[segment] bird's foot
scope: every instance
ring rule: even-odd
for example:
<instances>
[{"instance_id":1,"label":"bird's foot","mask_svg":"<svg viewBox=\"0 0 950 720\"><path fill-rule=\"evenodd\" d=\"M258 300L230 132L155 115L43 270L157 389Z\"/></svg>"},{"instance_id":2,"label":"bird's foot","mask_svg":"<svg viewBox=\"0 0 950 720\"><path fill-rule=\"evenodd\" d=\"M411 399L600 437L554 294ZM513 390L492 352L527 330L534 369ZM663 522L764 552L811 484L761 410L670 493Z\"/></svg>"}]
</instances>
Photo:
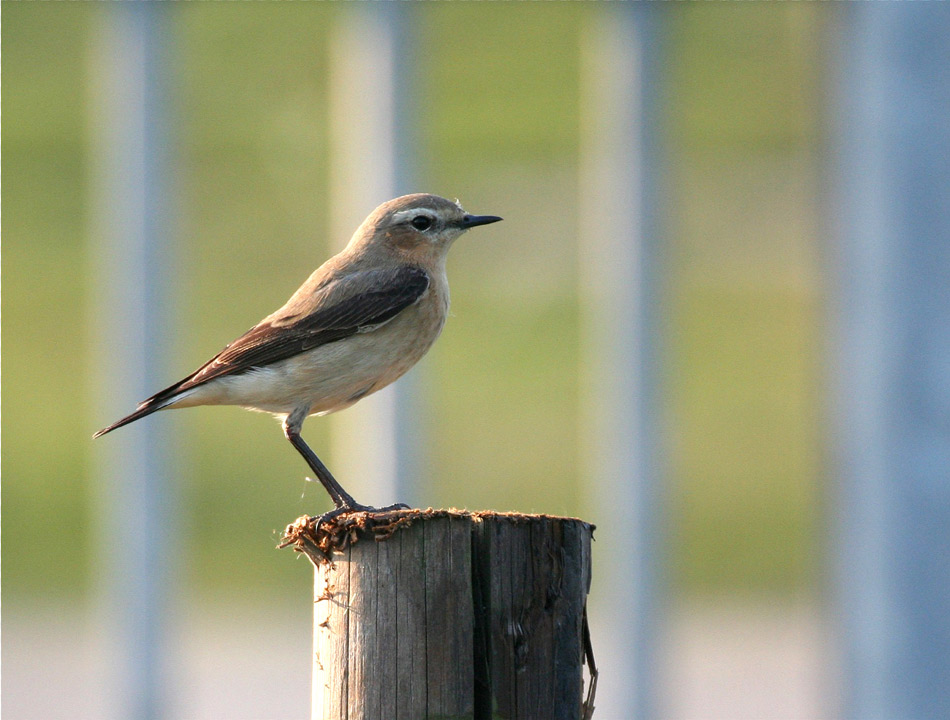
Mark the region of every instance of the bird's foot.
<instances>
[{"instance_id":1,"label":"bird's foot","mask_svg":"<svg viewBox=\"0 0 950 720\"><path fill-rule=\"evenodd\" d=\"M321 515L312 518L314 535L318 533L322 526L330 522L343 515L360 512L373 513L381 513L399 510L407 510L411 507L404 503L397 503L383 507L375 507L353 502L352 503L341 505Z\"/></svg>"},{"instance_id":2,"label":"bird's foot","mask_svg":"<svg viewBox=\"0 0 950 720\"><path fill-rule=\"evenodd\" d=\"M294 545L297 550L306 553L315 562L329 561L333 550L342 550L356 540L359 532L369 532L378 540L388 539L396 529L408 523L413 513L396 512L411 509L407 504L399 503L379 508L363 505L352 501L318 516L302 516L286 528L279 547Z\"/></svg>"},{"instance_id":3,"label":"bird's foot","mask_svg":"<svg viewBox=\"0 0 950 720\"><path fill-rule=\"evenodd\" d=\"M378 513L410 509L410 506L404 503L397 503L387 506L382 507L366 506L358 503L354 503L349 506L343 506L336 509L344 512L363 512Z\"/></svg>"}]
</instances>

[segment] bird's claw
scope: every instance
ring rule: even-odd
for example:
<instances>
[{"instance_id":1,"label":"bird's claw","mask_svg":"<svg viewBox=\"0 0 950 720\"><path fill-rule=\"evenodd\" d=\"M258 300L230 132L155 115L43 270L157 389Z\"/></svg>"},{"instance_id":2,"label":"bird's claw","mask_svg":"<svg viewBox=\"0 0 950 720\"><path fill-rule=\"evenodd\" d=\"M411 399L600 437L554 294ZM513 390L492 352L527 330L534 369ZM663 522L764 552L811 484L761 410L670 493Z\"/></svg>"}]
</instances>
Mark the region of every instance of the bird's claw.
<instances>
[{"instance_id":1,"label":"bird's claw","mask_svg":"<svg viewBox=\"0 0 950 720\"><path fill-rule=\"evenodd\" d=\"M347 505L342 505L331 510L321 515L312 517L313 529L314 535L318 534L321 526L343 515L360 512L373 513L379 513L410 509L410 506L404 503L397 503L383 507L377 507L359 504L360 503L352 503Z\"/></svg>"},{"instance_id":2,"label":"bird's claw","mask_svg":"<svg viewBox=\"0 0 950 720\"><path fill-rule=\"evenodd\" d=\"M358 505L353 509L356 511L378 513L388 512L398 510L406 510L410 509L410 506L404 503L396 503L391 505L382 507L377 507Z\"/></svg>"}]
</instances>

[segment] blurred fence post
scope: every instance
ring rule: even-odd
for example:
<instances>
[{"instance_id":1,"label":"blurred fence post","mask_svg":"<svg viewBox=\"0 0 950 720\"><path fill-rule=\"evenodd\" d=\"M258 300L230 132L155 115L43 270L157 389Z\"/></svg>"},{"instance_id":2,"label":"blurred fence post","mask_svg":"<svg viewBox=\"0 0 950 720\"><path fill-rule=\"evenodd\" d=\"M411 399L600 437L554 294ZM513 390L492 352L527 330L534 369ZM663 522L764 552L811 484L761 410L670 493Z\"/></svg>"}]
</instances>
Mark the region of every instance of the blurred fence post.
<instances>
[{"instance_id":1,"label":"blurred fence post","mask_svg":"<svg viewBox=\"0 0 950 720\"><path fill-rule=\"evenodd\" d=\"M370 211L379 204L394 197L416 191L411 159L415 151L412 108L413 82L412 41L409 37L409 20L415 9L402 3L383 3L350 4L339 16L330 49L330 236L337 252ZM419 423L413 419L416 371L332 418L332 468L359 501L381 506L397 502L414 503L417 493Z\"/></svg>"},{"instance_id":2,"label":"blurred fence post","mask_svg":"<svg viewBox=\"0 0 950 720\"><path fill-rule=\"evenodd\" d=\"M94 272L92 331L97 355L96 416L100 424L120 417L168 380L164 365L170 321L169 246L172 237L170 199L173 194L167 178L166 72L169 7L162 3L117 3L106 8L90 74L92 85L94 192L93 246ZM96 442L94 449L100 454L98 497L99 550L104 572L99 597L103 621L117 656L111 661L115 716L148 720L166 716L168 695L164 683L172 528L175 524L163 418L156 417Z\"/></svg>"},{"instance_id":3,"label":"blurred fence post","mask_svg":"<svg viewBox=\"0 0 950 720\"><path fill-rule=\"evenodd\" d=\"M836 37L839 59L834 98L836 161L832 174L837 202L828 210L836 231L835 321L832 325L835 439L839 484L834 510L838 606L844 650L845 717L859 720L950 718L950 119L950 6L912 8L883 4L843 6Z\"/></svg>"},{"instance_id":4,"label":"blurred fence post","mask_svg":"<svg viewBox=\"0 0 950 720\"><path fill-rule=\"evenodd\" d=\"M656 643L664 505L660 488L660 441L663 419L658 386L657 359L662 343L657 328L661 233L659 215L658 101L663 8L639 2L599 8L587 26L582 50L581 155L579 247L582 313L583 380L581 421L585 486L594 504L587 510L598 528L594 552L594 565L609 569L609 581L593 586L591 599L593 644L601 674L597 703L598 717L644 720L655 716Z\"/></svg>"}]
</instances>

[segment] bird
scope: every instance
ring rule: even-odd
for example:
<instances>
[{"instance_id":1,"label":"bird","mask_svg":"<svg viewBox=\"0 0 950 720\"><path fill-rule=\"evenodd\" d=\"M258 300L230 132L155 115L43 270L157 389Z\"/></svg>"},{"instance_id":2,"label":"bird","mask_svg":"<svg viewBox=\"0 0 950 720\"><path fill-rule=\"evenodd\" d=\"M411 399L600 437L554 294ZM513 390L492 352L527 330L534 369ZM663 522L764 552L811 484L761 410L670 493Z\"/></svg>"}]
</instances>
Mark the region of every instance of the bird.
<instances>
[{"instance_id":1,"label":"bird","mask_svg":"<svg viewBox=\"0 0 950 720\"><path fill-rule=\"evenodd\" d=\"M344 249L315 270L281 307L259 322L188 376L139 403L133 412L93 434L94 439L160 410L210 405L232 405L269 413L281 420L284 435L309 465L334 503L333 515L354 511L386 510L404 505L377 508L356 503L300 435L305 418L340 411L395 381L420 360L440 335L448 313L450 299L445 257L456 238L472 228L501 221L501 216L468 214L459 203L433 194L417 193L398 197L378 206L359 226Z\"/></svg>"}]
</instances>

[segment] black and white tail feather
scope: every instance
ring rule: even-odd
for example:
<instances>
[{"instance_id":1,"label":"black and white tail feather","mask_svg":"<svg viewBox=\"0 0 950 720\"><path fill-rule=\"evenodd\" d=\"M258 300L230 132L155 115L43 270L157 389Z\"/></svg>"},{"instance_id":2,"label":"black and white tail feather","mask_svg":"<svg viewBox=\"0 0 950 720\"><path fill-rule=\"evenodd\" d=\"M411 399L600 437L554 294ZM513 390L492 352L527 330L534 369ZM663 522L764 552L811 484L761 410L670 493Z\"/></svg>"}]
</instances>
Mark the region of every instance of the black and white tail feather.
<instances>
[{"instance_id":1,"label":"black and white tail feather","mask_svg":"<svg viewBox=\"0 0 950 720\"><path fill-rule=\"evenodd\" d=\"M135 411L112 424L96 432L92 438L97 438L114 430L167 407L189 395L194 390L187 390L183 392L176 392L177 388L189 378L186 379L162 391L139 403Z\"/></svg>"}]
</instances>

